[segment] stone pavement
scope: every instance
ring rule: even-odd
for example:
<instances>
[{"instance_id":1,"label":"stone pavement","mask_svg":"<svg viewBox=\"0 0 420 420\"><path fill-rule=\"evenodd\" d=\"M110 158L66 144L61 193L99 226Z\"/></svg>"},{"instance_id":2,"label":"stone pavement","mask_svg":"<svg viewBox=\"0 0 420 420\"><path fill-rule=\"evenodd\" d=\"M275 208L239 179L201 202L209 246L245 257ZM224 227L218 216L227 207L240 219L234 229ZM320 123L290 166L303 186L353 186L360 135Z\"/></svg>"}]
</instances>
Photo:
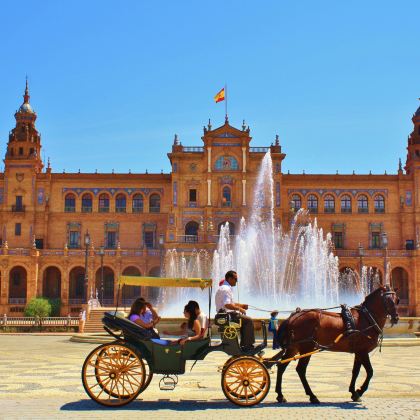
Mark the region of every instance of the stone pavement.
<instances>
[{"instance_id":1,"label":"stone pavement","mask_svg":"<svg viewBox=\"0 0 420 420\"><path fill-rule=\"evenodd\" d=\"M198 362L192 371L180 376L177 388L173 391L159 391L158 386L158 377L154 378L149 387L136 401L121 409L109 409L99 406L88 398L83 389L80 377L81 367L85 357L95 345L69 342L69 336L0 336L0 419L41 418L131 419L137 417L160 419L251 419L304 418L309 419L389 418L420 419L420 347L389 347L373 354L372 361L375 372L370 388L360 404L351 402L347 391L352 369L352 356L347 354L323 353L312 357L308 370L308 379L314 392L321 401L321 406L314 406L308 403L292 362L284 377L284 394L290 403L280 406L275 402L274 384L276 376L274 371L271 390L265 401L258 406L250 408L238 408L225 399L220 384L220 374L216 369L228 358L222 353L212 353L204 361Z\"/></svg>"}]
</instances>

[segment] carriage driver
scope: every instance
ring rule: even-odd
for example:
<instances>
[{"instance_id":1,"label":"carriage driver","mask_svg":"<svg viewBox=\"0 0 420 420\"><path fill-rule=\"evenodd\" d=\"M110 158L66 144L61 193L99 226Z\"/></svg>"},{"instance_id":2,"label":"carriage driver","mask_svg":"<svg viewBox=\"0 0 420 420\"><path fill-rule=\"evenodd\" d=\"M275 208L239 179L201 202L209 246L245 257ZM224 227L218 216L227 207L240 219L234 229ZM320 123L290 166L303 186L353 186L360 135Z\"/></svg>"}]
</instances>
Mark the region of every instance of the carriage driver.
<instances>
[{"instance_id":1,"label":"carriage driver","mask_svg":"<svg viewBox=\"0 0 420 420\"><path fill-rule=\"evenodd\" d=\"M222 282L217 291L215 297L216 308L217 312L225 310L227 312L239 311L238 315L241 319L241 342L240 344L244 351L252 350L255 341L253 320L245 315L248 308L248 304L235 303L233 299L233 293L232 288L237 285L238 277L235 271L231 270L226 273L224 281Z\"/></svg>"}]
</instances>

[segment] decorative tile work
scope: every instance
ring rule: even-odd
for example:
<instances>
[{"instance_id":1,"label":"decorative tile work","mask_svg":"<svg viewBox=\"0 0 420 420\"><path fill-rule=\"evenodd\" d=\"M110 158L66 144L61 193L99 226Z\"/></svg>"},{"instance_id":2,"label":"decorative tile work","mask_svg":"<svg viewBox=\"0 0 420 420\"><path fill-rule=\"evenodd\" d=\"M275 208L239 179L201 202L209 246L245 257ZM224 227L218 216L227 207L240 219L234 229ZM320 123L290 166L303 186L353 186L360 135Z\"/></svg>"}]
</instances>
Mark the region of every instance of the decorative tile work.
<instances>
[{"instance_id":1,"label":"decorative tile work","mask_svg":"<svg viewBox=\"0 0 420 420\"><path fill-rule=\"evenodd\" d=\"M230 133L226 132L225 132L223 133L222 133L216 136L218 138L236 138L238 137Z\"/></svg>"},{"instance_id":2,"label":"decorative tile work","mask_svg":"<svg viewBox=\"0 0 420 420\"><path fill-rule=\"evenodd\" d=\"M212 146L217 147L240 147L241 145L241 143L213 143Z\"/></svg>"},{"instance_id":3,"label":"decorative tile work","mask_svg":"<svg viewBox=\"0 0 420 420\"><path fill-rule=\"evenodd\" d=\"M44 188L39 188L38 191L37 196L38 204L41 205L44 203Z\"/></svg>"},{"instance_id":4,"label":"decorative tile work","mask_svg":"<svg viewBox=\"0 0 420 420\"><path fill-rule=\"evenodd\" d=\"M125 188L119 187L97 188L93 187L93 188L69 187L65 187L61 190L63 194L70 191L75 193L79 196L85 192L91 192L96 196L100 192L107 192L113 196L117 193L123 192L130 196L135 193L139 192L147 196L153 192L157 192L163 195L165 190L162 188Z\"/></svg>"},{"instance_id":5,"label":"decorative tile work","mask_svg":"<svg viewBox=\"0 0 420 420\"><path fill-rule=\"evenodd\" d=\"M177 183L178 182L174 181L173 186L173 203L174 207L177 207Z\"/></svg>"},{"instance_id":6,"label":"decorative tile work","mask_svg":"<svg viewBox=\"0 0 420 420\"><path fill-rule=\"evenodd\" d=\"M299 193L305 196L310 193L316 193L322 196L327 193L333 193L338 196L344 193L349 193L355 196L359 193L368 193L372 198L376 193L381 193L388 197L388 189L371 189L367 190L363 189L333 189L335 190L329 189L287 189L288 195L295 193Z\"/></svg>"},{"instance_id":7,"label":"decorative tile work","mask_svg":"<svg viewBox=\"0 0 420 420\"><path fill-rule=\"evenodd\" d=\"M277 182L276 185L276 207L280 207L281 201L280 184L280 182Z\"/></svg>"}]
</instances>

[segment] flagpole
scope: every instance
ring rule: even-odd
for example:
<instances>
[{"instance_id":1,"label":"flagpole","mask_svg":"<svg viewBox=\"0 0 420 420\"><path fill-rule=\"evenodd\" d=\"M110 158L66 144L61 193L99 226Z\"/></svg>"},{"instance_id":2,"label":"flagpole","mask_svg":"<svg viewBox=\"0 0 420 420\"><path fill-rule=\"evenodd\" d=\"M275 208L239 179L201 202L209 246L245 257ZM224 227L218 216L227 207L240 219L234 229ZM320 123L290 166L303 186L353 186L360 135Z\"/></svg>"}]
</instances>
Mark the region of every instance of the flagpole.
<instances>
[{"instance_id":1,"label":"flagpole","mask_svg":"<svg viewBox=\"0 0 420 420\"><path fill-rule=\"evenodd\" d=\"M227 94L227 85L225 82L225 118L227 121L228 117L227 104L228 99Z\"/></svg>"}]
</instances>

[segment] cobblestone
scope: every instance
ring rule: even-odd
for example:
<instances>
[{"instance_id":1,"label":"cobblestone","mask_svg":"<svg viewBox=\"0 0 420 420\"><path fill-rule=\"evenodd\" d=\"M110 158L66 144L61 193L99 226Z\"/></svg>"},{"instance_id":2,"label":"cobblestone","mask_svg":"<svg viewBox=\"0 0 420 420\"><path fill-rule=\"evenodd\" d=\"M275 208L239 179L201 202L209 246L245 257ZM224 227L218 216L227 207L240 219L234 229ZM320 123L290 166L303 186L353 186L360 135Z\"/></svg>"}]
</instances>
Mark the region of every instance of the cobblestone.
<instances>
[{"instance_id":1,"label":"cobblestone","mask_svg":"<svg viewBox=\"0 0 420 420\"><path fill-rule=\"evenodd\" d=\"M98 405L89 399L83 389L80 376L81 367L85 357L95 345L69 342L68 337L52 336L0 336L1 343L0 362L0 419L41 418L76 418L126 419L141 415L145 418L164 419L251 419L304 418L308 419L396 418L412 419L420 418L420 347L390 347L374 354L372 360L375 373L369 389L360 403L351 402L348 387L351 375L352 356L347 354L323 353L312 357L308 370L308 379L314 392L321 401L320 407L309 404L292 363L284 375L284 393L289 402L281 407L275 401L274 383L277 373L273 370L271 391L265 401L258 406L250 408L238 408L225 399L220 384L220 374L216 369L223 364L227 357L221 353L210 354L205 361L199 362L190 373L191 363L187 367L186 374L179 377L179 383L175 391L159 391L158 386L158 376L154 378L149 387L136 401L121 409L107 409ZM361 380L365 376L362 369Z\"/></svg>"}]
</instances>

